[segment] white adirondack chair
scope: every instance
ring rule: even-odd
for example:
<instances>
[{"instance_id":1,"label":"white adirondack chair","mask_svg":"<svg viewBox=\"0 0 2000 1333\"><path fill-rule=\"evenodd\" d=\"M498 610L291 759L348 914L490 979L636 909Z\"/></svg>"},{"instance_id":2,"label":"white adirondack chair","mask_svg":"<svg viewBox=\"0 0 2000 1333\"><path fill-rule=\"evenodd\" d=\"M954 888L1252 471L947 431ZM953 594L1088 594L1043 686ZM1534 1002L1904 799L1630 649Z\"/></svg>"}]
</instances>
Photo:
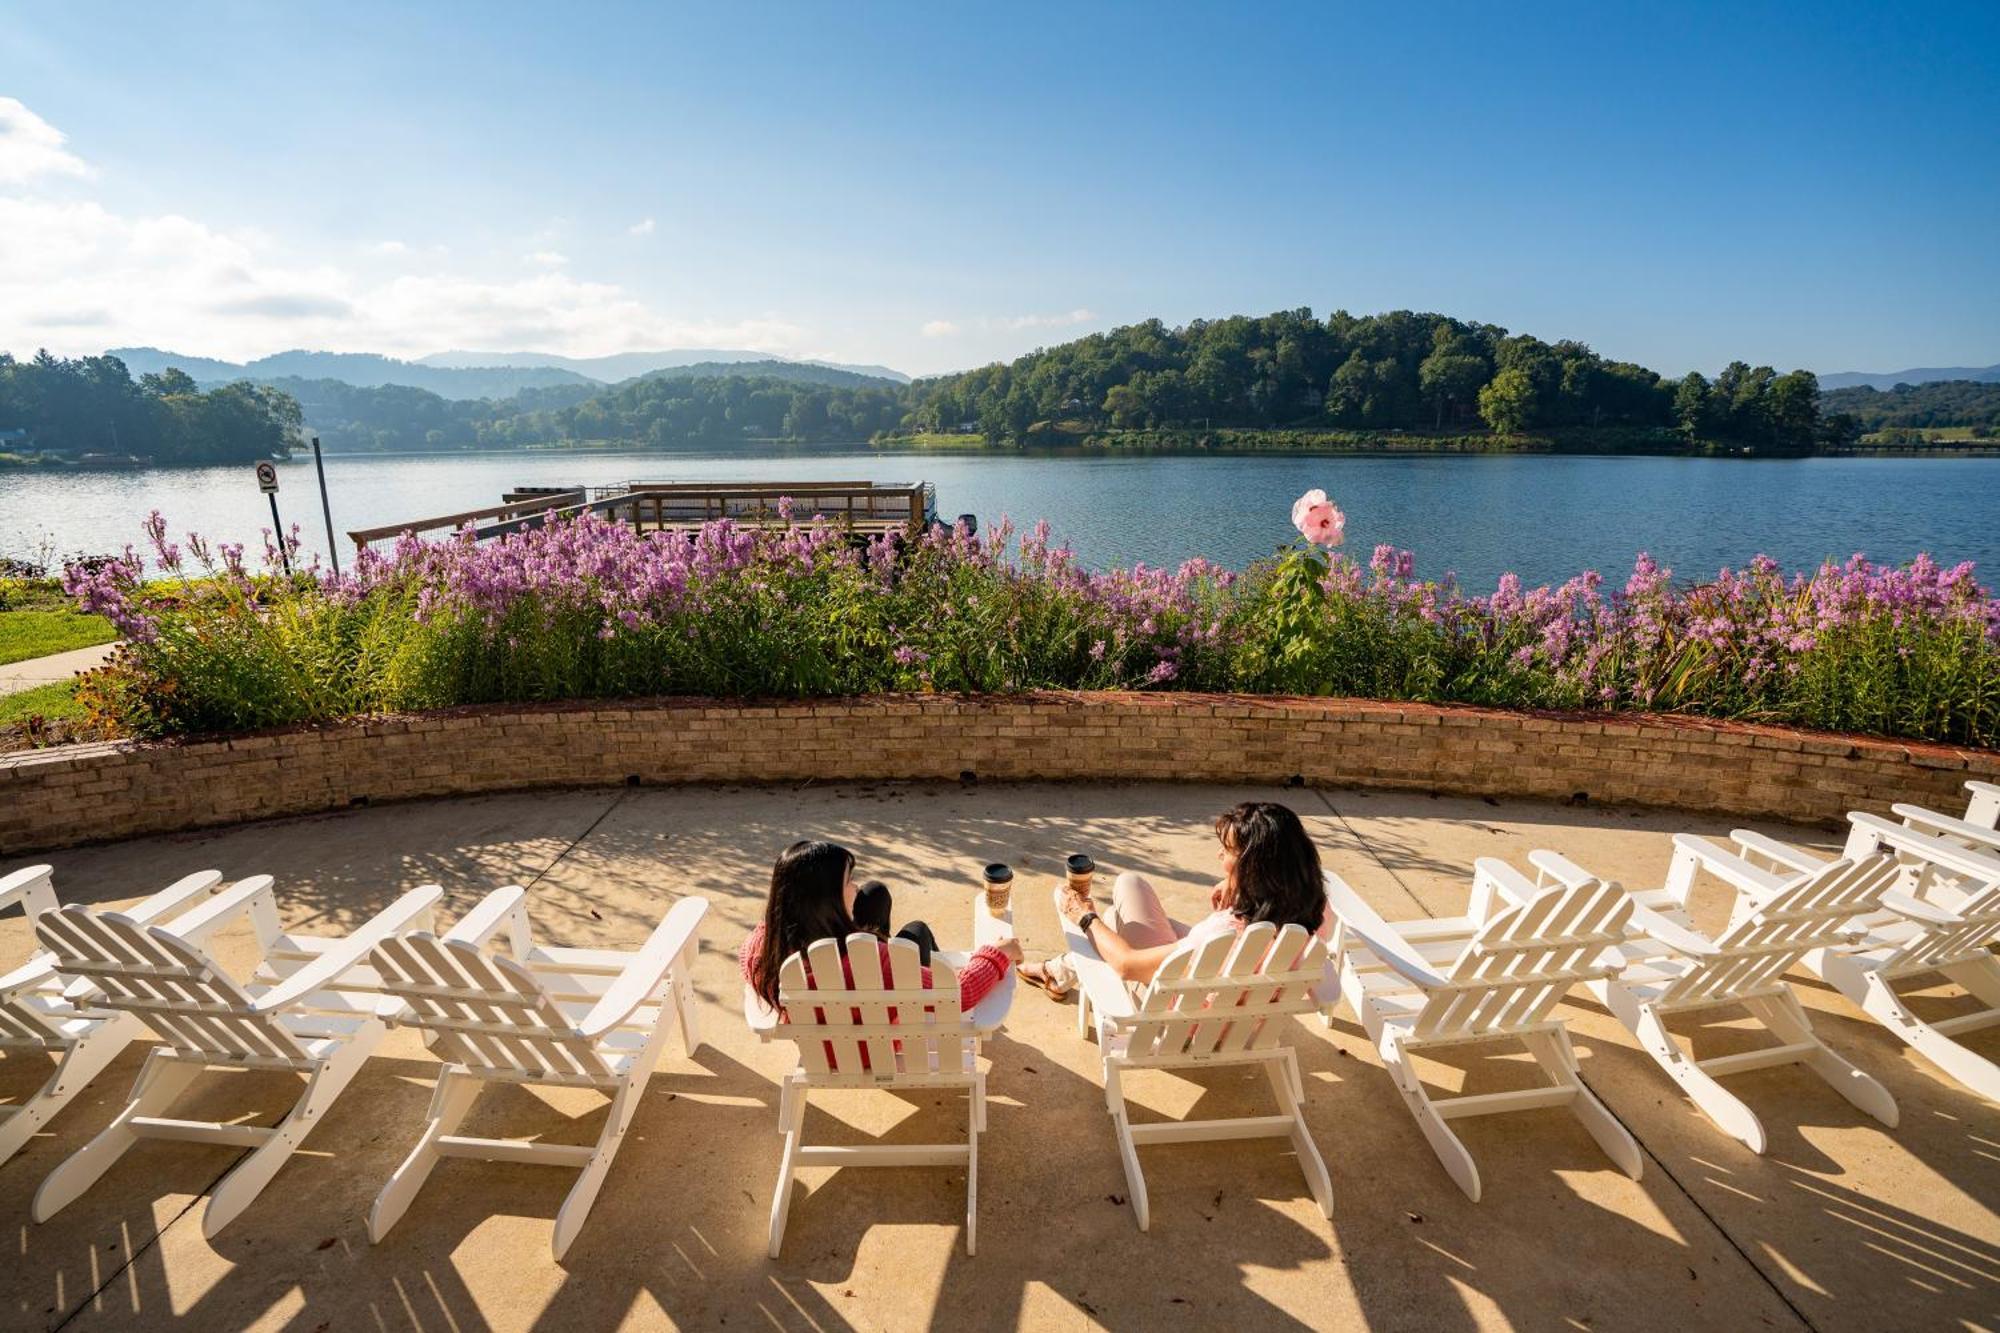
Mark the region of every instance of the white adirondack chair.
<instances>
[{"instance_id":1,"label":"white adirondack chair","mask_svg":"<svg viewBox=\"0 0 2000 1333\"><path fill-rule=\"evenodd\" d=\"M1324 1216L1332 1217L1331 1177L1305 1122L1303 1086L1294 1050L1285 1040L1292 1028L1287 1015L1320 1011L1326 1000L1318 991L1328 974L1326 944L1298 925L1251 924L1241 931L1180 945L1163 960L1153 979L1135 992L1100 958L1089 938L1061 913L1068 889L1060 885L1053 893L1069 956L1078 974L1080 1012L1095 1016L1106 1095L1135 1220L1141 1232L1149 1229L1149 1198L1137 1151L1144 1144L1266 1138L1289 1138L1316 1205ZM1190 1070L1245 1065L1260 1066L1268 1076L1280 1114L1131 1124L1121 1076L1134 1069Z\"/></svg>"},{"instance_id":2,"label":"white adirondack chair","mask_svg":"<svg viewBox=\"0 0 2000 1333\"><path fill-rule=\"evenodd\" d=\"M1614 975L1620 963L1615 948L1628 938L1633 902L1623 891L1599 881L1538 891L1510 866L1488 857L1477 862L1469 916L1389 924L1335 874L1327 875L1329 900L1338 922L1335 940L1342 998L1355 1010L1425 1136L1452 1178L1474 1202L1482 1194L1478 1168L1448 1123L1452 1119L1559 1105L1568 1106L1616 1165L1637 1180L1643 1164L1637 1143L1582 1082L1564 1023L1551 1013L1572 985ZM1421 1081L1409 1056L1424 1048L1519 1041L1530 1052L1550 1086L1435 1099Z\"/></svg>"},{"instance_id":3,"label":"white adirondack chair","mask_svg":"<svg viewBox=\"0 0 2000 1333\"><path fill-rule=\"evenodd\" d=\"M125 913L68 906L42 916L37 930L62 976L90 981L98 989L94 1002L105 1009L135 1015L159 1041L137 1077L129 1104L103 1132L53 1170L35 1194L31 1215L43 1222L74 1200L140 1139L165 1139L254 1148L215 1188L205 1208L202 1231L212 1238L252 1202L320 1120L379 1042L384 1031L364 958L379 940L411 926L426 926L441 889L434 885L412 890L348 937L328 938L285 934L279 928L270 877L260 876L235 885L167 928L142 925ZM214 1068L288 1070L304 1076L306 1084L293 1109L275 1127L168 1118L163 1114L200 1073ZM248 911L264 954L257 979L241 984L222 970L196 941L220 919Z\"/></svg>"},{"instance_id":4,"label":"white adirondack chair","mask_svg":"<svg viewBox=\"0 0 2000 1333\"><path fill-rule=\"evenodd\" d=\"M881 943L875 935L856 932L843 942L854 972L850 989L841 964L842 942L829 937L786 959L780 972L780 1012L774 1012L745 985L745 1020L762 1040L789 1040L797 1046L798 1064L782 1081L779 1120L784 1147L770 1215L768 1254L780 1256L796 1171L802 1167L963 1166L967 1174L965 1251L976 1255L978 1136L986 1126L986 1074L978 1065L982 1041L997 1031L1011 1006L1016 978L1011 968L1002 984L970 1012L960 1007L958 973L967 955L934 951L931 987L922 987L920 953L913 941L888 940L889 969L884 972ZM862 1089L964 1088L968 1097L968 1133L964 1144L813 1146L803 1142L808 1098L812 1091ZM975 946L1012 935L1011 911L996 917L976 898L973 914ZM830 992L844 997L838 1003L822 1003Z\"/></svg>"},{"instance_id":5,"label":"white adirondack chair","mask_svg":"<svg viewBox=\"0 0 2000 1333\"><path fill-rule=\"evenodd\" d=\"M16 1106L0 1108L0 1164L6 1161L133 1041L145 1034L144 1026L134 1014L108 1011L92 1003L93 986L68 982L58 975L55 957L40 949L26 963L0 978L0 1052L56 1055L58 1061L49 1079L37 1092ZM33 924L58 906L50 866L37 864L0 878L0 908L20 904ZM188 876L125 911L134 922L150 923L204 895L222 881L221 873L210 870Z\"/></svg>"},{"instance_id":6,"label":"white adirondack chair","mask_svg":"<svg viewBox=\"0 0 2000 1333\"><path fill-rule=\"evenodd\" d=\"M1806 955L1803 965L1956 1080L1988 1099L2000 1101L2000 1066L1959 1042L1958 1035L2000 1023L2000 961L1988 945L2000 935L2000 856L1870 814L1850 815L1850 834L1842 856L1851 860L1885 850L1895 854L1903 869L1898 887L1882 895L1882 910L1857 917L1853 923L1863 934L1845 945L1818 948ZM1737 890L1736 916L1747 915L1793 884L1824 869L1828 861L1747 829L1731 832L1740 857L1698 840L1701 864ZM1956 1017L1928 1023L1919 1018L1896 992L1895 983L1935 972L1964 987L1984 1007Z\"/></svg>"},{"instance_id":7,"label":"white adirondack chair","mask_svg":"<svg viewBox=\"0 0 2000 1333\"><path fill-rule=\"evenodd\" d=\"M1858 861L1838 860L1786 886L1713 940L1698 932L1683 910L1636 907L1633 920L1645 935L1618 948L1626 966L1617 975L1589 982L1592 991L1719 1127L1757 1153L1765 1151L1767 1139L1758 1116L1717 1082L1718 1076L1796 1063L1809 1067L1851 1103L1892 1128L1899 1122L1898 1106L1883 1086L1830 1049L1818 1036L1784 974L1815 949L1845 947L1862 933L1851 925L1855 917L1874 911L1901 874L1892 857L1878 852ZM1700 1060L1684 1050L1665 1024L1670 1015L1723 1008L1741 1007L1778 1040L1779 1045ZM1555 852L1535 851L1528 858L1539 872L1537 885L1587 885L1597 878ZM1704 858L1723 855L1690 840L1677 844L1671 882L1687 882Z\"/></svg>"},{"instance_id":8,"label":"white adirondack chair","mask_svg":"<svg viewBox=\"0 0 2000 1333\"><path fill-rule=\"evenodd\" d=\"M691 976L707 899L682 898L637 952L539 947L533 944L524 888L509 886L494 891L442 938L424 931L382 939L370 957L383 991L382 1013L391 1025L409 1025L435 1037L431 1050L447 1063L440 1072L423 1136L377 1196L369 1217L370 1241L379 1242L406 1211L438 1162L447 1157L581 1168L581 1175L558 1213L551 1247L559 1263L581 1230L677 1017L688 1056L699 1048ZM490 1084L531 1084L595 1088L612 1098L606 1123L592 1147L462 1136L456 1132L480 1092ZM482 946L505 926L508 952L488 953Z\"/></svg>"}]
</instances>

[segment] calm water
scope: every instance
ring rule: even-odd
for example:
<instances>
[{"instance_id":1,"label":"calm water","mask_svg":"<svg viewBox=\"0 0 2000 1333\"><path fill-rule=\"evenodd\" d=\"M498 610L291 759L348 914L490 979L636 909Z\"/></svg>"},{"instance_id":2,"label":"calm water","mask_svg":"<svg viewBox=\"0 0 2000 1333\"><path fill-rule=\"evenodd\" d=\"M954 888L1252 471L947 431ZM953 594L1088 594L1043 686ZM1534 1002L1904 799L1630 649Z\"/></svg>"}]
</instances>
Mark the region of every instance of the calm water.
<instances>
[{"instance_id":1,"label":"calm water","mask_svg":"<svg viewBox=\"0 0 2000 1333\"><path fill-rule=\"evenodd\" d=\"M1046 518L1091 564L1171 564L1197 554L1238 568L1286 539L1291 500L1311 486L1325 488L1349 515L1348 549L1364 559L1377 541L1413 548L1425 576L1452 570L1482 589L1510 568L1532 582L1557 581L1585 567L1622 574L1642 548L1684 576L1702 576L1765 551L1793 568L1862 550L1877 560L1904 561L1923 550L1942 561L1976 560L1992 584L2000 574L2000 460L1827 459L1775 461L1548 456L1294 457L1039 457L772 450L748 454L493 454L411 458L333 457L326 463L335 526L340 531L496 504L502 491L516 485L707 479L931 481L941 514ZM147 510L158 507L175 529L256 544L269 515L248 465L227 468L74 474L0 473L0 553L27 553L46 535L64 552L113 550L141 539L137 525ZM323 548L324 530L310 458L281 465L283 515Z\"/></svg>"}]
</instances>

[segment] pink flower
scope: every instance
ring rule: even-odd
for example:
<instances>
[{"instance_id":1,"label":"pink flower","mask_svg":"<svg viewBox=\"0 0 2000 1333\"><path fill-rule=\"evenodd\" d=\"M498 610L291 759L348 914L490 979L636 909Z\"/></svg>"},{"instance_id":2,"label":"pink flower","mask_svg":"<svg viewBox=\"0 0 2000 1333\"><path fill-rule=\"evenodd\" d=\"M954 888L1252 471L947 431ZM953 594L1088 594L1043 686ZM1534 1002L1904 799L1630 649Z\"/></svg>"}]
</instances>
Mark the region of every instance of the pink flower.
<instances>
[{"instance_id":1,"label":"pink flower","mask_svg":"<svg viewBox=\"0 0 2000 1333\"><path fill-rule=\"evenodd\" d=\"M1330 548L1340 545L1344 537L1345 516L1339 508L1331 503L1323 490L1315 489L1304 493L1293 505L1291 516L1294 526L1312 543Z\"/></svg>"}]
</instances>

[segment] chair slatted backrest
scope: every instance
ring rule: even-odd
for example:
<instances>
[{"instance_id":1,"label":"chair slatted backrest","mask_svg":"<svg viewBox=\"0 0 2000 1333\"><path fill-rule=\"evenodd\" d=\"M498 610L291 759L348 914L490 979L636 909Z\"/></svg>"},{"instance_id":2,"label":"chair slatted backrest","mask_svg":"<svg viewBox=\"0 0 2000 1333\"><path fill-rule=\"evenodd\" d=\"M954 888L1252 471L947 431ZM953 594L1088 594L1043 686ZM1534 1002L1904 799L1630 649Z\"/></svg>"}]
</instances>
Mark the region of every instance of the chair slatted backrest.
<instances>
[{"instance_id":1,"label":"chair slatted backrest","mask_svg":"<svg viewBox=\"0 0 2000 1333\"><path fill-rule=\"evenodd\" d=\"M1127 1057L1154 1060L1193 1060L1269 1048L1279 1041L1284 1029L1280 1016L1320 1008L1314 989L1325 977L1327 955L1324 943L1300 925L1255 922L1238 931L1206 937L1168 955L1138 1001L1126 1051Z\"/></svg>"},{"instance_id":2,"label":"chair slatted backrest","mask_svg":"<svg viewBox=\"0 0 2000 1333\"><path fill-rule=\"evenodd\" d=\"M1429 1040L1446 1040L1519 1030L1544 1022L1565 993L1578 982L1605 975L1604 952L1628 938L1632 900L1617 886L1591 879L1575 885L1548 888L1526 903L1506 910L1489 919L1456 959L1444 985L1430 992L1415 1024L1415 1035Z\"/></svg>"},{"instance_id":3,"label":"chair slatted backrest","mask_svg":"<svg viewBox=\"0 0 2000 1333\"><path fill-rule=\"evenodd\" d=\"M593 1042L578 1031L533 973L511 958L489 956L469 941L441 939L428 931L380 940L370 954L384 992L403 999L408 1007L395 1021L436 1033L435 1054L472 1072L515 1077L527 1081L610 1083L615 1077Z\"/></svg>"},{"instance_id":4,"label":"chair slatted backrest","mask_svg":"<svg viewBox=\"0 0 2000 1333\"><path fill-rule=\"evenodd\" d=\"M37 924L37 934L56 957L59 973L89 979L100 991L94 1002L103 1008L135 1013L158 1038L176 1052L221 1063L251 1061L304 1067L313 1063L305 1048L271 1013L256 1011L252 998L200 950L159 927L144 927L123 914L70 905L44 915Z\"/></svg>"},{"instance_id":5,"label":"chair slatted backrest","mask_svg":"<svg viewBox=\"0 0 2000 1333\"><path fill-rule=\"evenodd\" d=\"M65 1006L56 1010L47 1007L46 973L43 977L0 988L0 1048L21 1047L51 1050L64 1048L69 1042L59 1026L61 1019L73 1016Z\"/></svg>"},{"instance_id":6,"label":"chair slatted backrest","mask_svg":"<svg viewBox=\"0 0 2000 1333\"><path fill-rule=\"evenodd\" d=\"M1846 944L1854 919L1878 909L1882 894L1895 886L1902 872L1894 858L1885 852L1853 860L1836 860L1775 895L1759 910L1740 921L1716 940L1717 954L1705 957L1666 989L1660 1000L1666 1005L1707 1002L1767 989L1812 950Z\"/></svg>"},{"instance_id":7,"label":"chair slatted backrest","mask_svg":"<svg viewBox=\"0 0 2000 1333\"><path fill-rule=\"evenodd\" d=\"M851 986L844 967L842 942L829 936L788 957L780 968L779 1002L783 1017L773 1032L795 1041L808 1082L831 1084L892 1084L899 1075L956 1074L963 1070L966 1045L978 1035L960 1005L958 972L940 956L933 955L930 987L924 985L919 950L913 942L856 932L845 938L845 957L853 972Z\"/></svg>"},{"instance_id":8,"label":"chair slatted backrest","mask_svg":"<svg viewBox=\"0 0 2000 1333\"><path fill-rule=\"evenodd\" d=\"M1965 898L1950 909L1957 919L1952 924L1926 924L1881 965L1896 973L1935 968L1992 957L1988 945L2000 936L2000 880L1980 886L1969 886Z\"/></svg>"}]
</instances>

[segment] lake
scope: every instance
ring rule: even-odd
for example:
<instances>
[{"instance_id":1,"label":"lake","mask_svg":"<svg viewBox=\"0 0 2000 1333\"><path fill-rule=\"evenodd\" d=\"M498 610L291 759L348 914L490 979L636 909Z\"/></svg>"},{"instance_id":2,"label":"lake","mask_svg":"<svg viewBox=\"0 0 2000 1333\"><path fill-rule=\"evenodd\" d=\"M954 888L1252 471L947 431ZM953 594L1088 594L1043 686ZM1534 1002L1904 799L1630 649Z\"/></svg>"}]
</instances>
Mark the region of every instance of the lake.
<instances>
[{"instance_id":1,"label":"lake","mask_svg":"<svg viewBox=\"0 0 2000 1333\"><path fill-rule=\"evenodd\" d=\"M326 461L335 527L341 531L497 504L502 491L523 484L598 485L634 480L924 480L935 484L939 513L1048 520L1088 564L1173 564L1196 554L1238 568L1290 537L1289 505L1304 489L1323 487L1348 514L1347 550L1364 561L1377 541L1414 549L1422 576L1452 572L1482 591L1509 569L1538 584L1594 567L1620 579L1642 548L1684 577L1703 577L1764 551L1793 569L1858 552L1897 563L1926 551L1942 562L1975 559L1992 583L2000 574L2000 461L1985 458L1764 460L1589 456L1431 455L1308 457L1280 455L1055 456L878 452L839 447L698 454L487 453L413 457L333 456ZM253 552L270 517L249 465L220 468L76 473L0 472L0 554L27 555L45 537L61 552L102 552L139 542L142 516L158 507L175 531L248 542ZM300 524L314 550L326 545L310 454L280 466L282 518Z\"/></svg>"}]
</instances>

